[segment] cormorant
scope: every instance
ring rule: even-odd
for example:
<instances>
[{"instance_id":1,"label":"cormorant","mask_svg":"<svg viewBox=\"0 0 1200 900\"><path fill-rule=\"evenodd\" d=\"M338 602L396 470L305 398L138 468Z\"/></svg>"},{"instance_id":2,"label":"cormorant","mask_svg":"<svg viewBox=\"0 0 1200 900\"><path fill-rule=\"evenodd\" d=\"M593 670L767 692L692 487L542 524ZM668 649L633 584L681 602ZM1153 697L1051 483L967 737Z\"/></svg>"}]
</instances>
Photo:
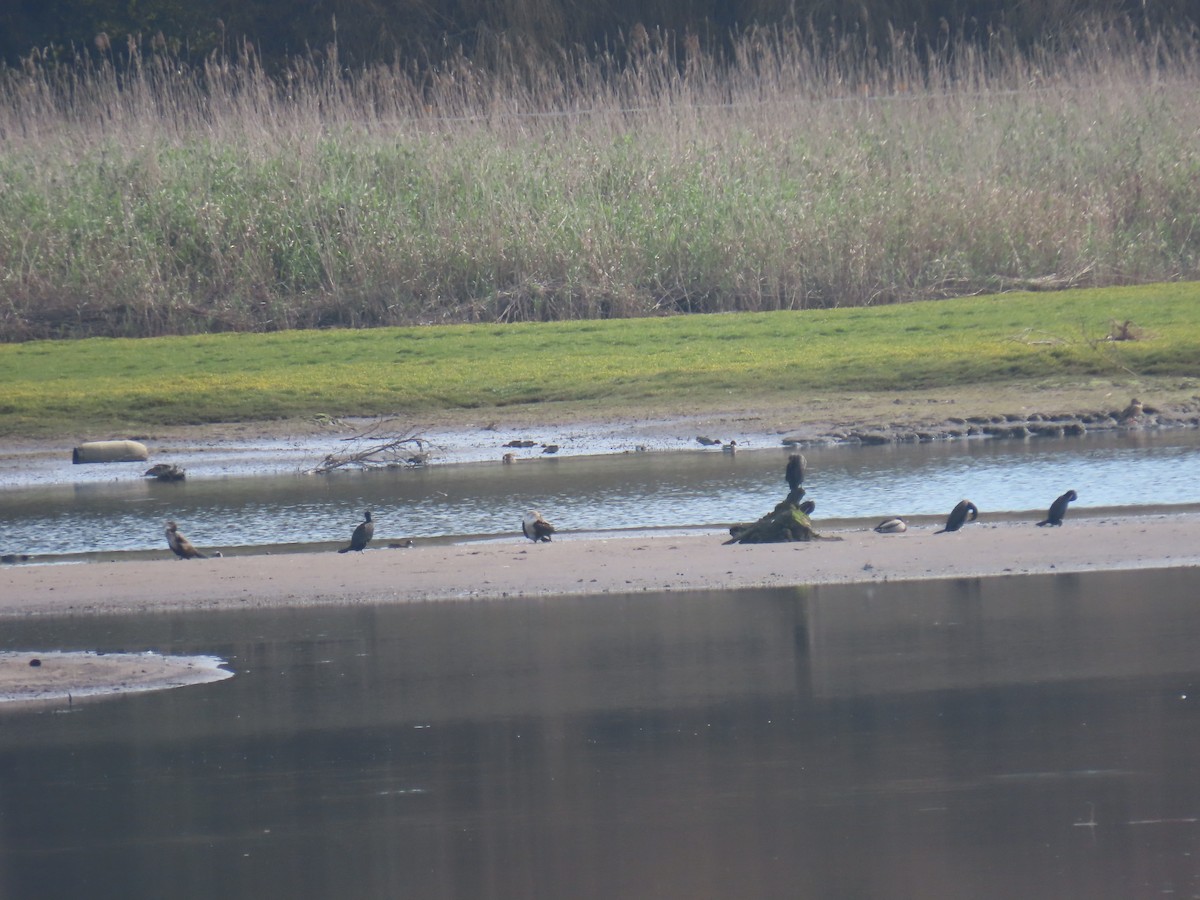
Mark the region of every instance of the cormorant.
<instances>
[{"instance_id":1,"label":"cormorant","mask_svg":"<svg viewBox=\"0 0 1200 900\"><path fill-rule=\"evenodd\" d=\"M525 537L535 542L551 542L551 536L555 531L555 527L546 521L538 510L530 510L522 518L522 531Z\"/></svg>"},{"instance_id":2,"label":"cormorant","mask_svg":"<svg viewBox=\"0 0 1200 900\"><path fill-rule=\"evenodd\" d=\"M957 504L949 515L945 527L933 533L954 532L960 529L966 522L976 520L978 516L978 508L968 500L964 499Z\"/></svg>"},{"instance_id":3,"label":"cormorant","mask_svg":"<svg viewBox=\"0 0 1200 900\"><path fill-rule=\"evenodd\" d=\"M881 534L893 534L906 532L908 527L906 521L898 517L893 517L880 522L874 529L874 531Z\"/></svg>"},{"instance_id":4,"label":"cormorant","mask_svg":"<svg viewBox=\"0 0 1200 900\"><path fill-rule=\"evenodd\" d=\"M804 479L804 468L806 464L805 458L800 454L793 454L789 456L785 471L785 478L791 491L795 491L802 483Z\"/></svg>"},{"instance_id":5,"label":"cormorant","mask_svg":"<svg viewBox=\"0 0 1200 900\"><path fill-rule=\"evenodd\" d=\"M364 514L364 521L358 524L352 534L350 545L337 551L341 553L355 551L362 552L373 537L374 526L371 511L367 510Z\"/></svg>"},{"instance_id":6,"label":"cormorant","mask_svg":"<svg viewBox=\"0 0 1200 900\"><path fill-rule=\"evenodd\" d=\"M165 531L166 537L169 547L175 555L182 559L199 558L208 558L205 554L200 553L183 534L179 532L175 521L167 521Z\"/></svg>"},{"instance_id":7,"label":"cormorant","mask_svg":"<svg viewBox=\"0 0 1200 900\"><path fill-rule=\"evenodd\" d=\"M1069 490L1054 501L1049 510L1046 519L1037 523L1038 527L1047 525L1056 526L1061 526L1069 503L1077 499L1077 493L1073 490Z\"/></svg>"}]
</instances>

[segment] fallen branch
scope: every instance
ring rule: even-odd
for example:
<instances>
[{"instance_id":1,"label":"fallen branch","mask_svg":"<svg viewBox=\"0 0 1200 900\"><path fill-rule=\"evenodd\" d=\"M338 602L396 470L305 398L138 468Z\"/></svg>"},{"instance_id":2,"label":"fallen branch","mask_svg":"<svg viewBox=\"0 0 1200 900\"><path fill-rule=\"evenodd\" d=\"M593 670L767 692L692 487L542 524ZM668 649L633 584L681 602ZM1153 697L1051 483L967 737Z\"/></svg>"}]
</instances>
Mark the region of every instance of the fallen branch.
<instances>
[{"instance_id":1,"label":"fallen branch","mask_svg":"<svg viewBox=\"0 0 1200 900\"><path fill-rule=\"evenodd\" d=\"M395 420L379 419L359 433L341 440L351 446L345 452L328 454L320 464L306 471L306 474L322 474L338 469L352 467L363 469L424 465L429 455L428 450L429 442L416 430L396 431Z\"/></svg>"}]
</instances>

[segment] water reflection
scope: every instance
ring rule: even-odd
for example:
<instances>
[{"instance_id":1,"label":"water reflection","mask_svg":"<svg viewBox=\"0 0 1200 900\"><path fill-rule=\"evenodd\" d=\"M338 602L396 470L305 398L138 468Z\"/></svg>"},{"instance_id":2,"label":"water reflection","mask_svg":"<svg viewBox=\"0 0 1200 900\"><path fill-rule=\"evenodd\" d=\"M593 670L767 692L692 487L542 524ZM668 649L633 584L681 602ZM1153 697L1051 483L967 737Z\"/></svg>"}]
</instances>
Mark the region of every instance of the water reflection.
<instances>
[{"instance_id":1,"label":"water reflection","mask_svg":"<svg viewBox=\"0 0 1200 900\"><path fill-rule=\"evenodd\" d=\"M0 552L37 554L163 550L162 522L173 517L197 547L224 547L345 541L367 506L375 512L377 539L516 535L523 510L534 506L567 531L715 526L754 519L773 506L786 490L782 476L786 452L779 448L731 455L718 452L656 453L584 458L537 459L515 465L475 464L318 477L288 476L204 479L166 485L141 479L141 463L121 481L0 490ZM1200 503L1200 432L1192 430L1079 438L809 449L809 486L819 520L897 515L945 515L959 499L967 495L985 512L1045 510L1068 487L1080 493L1074 508Z\"/></svg>"},{"instance_id":2,"label":"water reflection","mask_svg":"<svg viewBox=\"0 0 1200 900\"><path fill-rule=\"evenodd\" d=\"M231 660L239 675L219 684L0 719L0 896L190 897L720 897L1122 898L1195 892L1198 886L1200 690L1198 575L1190 570L662 596L607 597L90 620L42 620L6 624L6 647L92 647L214 653Z\"/></svg>"}]
</instances>

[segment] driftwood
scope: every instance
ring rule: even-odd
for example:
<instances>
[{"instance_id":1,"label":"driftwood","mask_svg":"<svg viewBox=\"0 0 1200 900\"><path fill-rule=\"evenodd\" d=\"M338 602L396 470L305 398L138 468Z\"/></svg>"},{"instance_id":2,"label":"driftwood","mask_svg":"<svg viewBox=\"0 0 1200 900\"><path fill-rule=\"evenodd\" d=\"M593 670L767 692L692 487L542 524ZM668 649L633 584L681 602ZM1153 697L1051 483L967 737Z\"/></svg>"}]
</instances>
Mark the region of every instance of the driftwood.
<instances>
[{"instance_id":1,"label":"driftwood","mask_svg":"<svg viewBox=\"0 0 1200 900\"><path fill-rule=\"evenodd\" d=\"M345 452L328 454L320 464L308 470L307 474L322 474L346 467L363 469L396 467L412 467L424 465L429 456L427 449L429 442L416 430L397 430L395 420L379 419L363 431L341 440L349 446Z\"/></svg>"},{"instance_id":2,"label":"driftwood","mask_svg":"<svg viewBox=\"0 0 1200 900\"><path fill-rule=\"evenodd\" d=\"M768 514L751 524L734 526L730 529L731 537L725 544L746 544L784 542L839 541L840 537L822 535L815 531L808 513L803 510L800 502L805 492L802 487L794 490Z\"/></svg>"}]
</instances>

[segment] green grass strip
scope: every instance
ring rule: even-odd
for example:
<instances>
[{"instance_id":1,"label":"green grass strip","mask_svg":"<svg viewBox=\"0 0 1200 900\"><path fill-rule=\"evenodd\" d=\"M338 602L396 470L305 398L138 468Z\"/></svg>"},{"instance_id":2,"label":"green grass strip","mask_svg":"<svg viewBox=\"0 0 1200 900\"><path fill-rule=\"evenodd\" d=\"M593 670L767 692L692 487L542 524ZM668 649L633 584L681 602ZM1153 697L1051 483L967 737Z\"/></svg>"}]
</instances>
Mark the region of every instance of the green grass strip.
<instances>
[{"instance_id":1,"label":"green grass strip","mask_svg":"<svg viewBox=\"0 0 1200 900\"><path fill-rule=\"evenodd\" d=\"M1173 283L1051 293L1018 293L870 308L727 314L538 324L451 326L39 342L0 345L0 435L33 436L102 428L111 433L156 425L267 420L323 414L338 416L414 416L439 410L501 407L550 401L583 402L635 414L639 406L697 405L697 397L771 398L784 394L797 398L840 391L885 391L1092 377L1200 376L1200 283ZM1114 325L1130 320L1138 340L1105 341Z\"/></svg>"}]
</instances>

